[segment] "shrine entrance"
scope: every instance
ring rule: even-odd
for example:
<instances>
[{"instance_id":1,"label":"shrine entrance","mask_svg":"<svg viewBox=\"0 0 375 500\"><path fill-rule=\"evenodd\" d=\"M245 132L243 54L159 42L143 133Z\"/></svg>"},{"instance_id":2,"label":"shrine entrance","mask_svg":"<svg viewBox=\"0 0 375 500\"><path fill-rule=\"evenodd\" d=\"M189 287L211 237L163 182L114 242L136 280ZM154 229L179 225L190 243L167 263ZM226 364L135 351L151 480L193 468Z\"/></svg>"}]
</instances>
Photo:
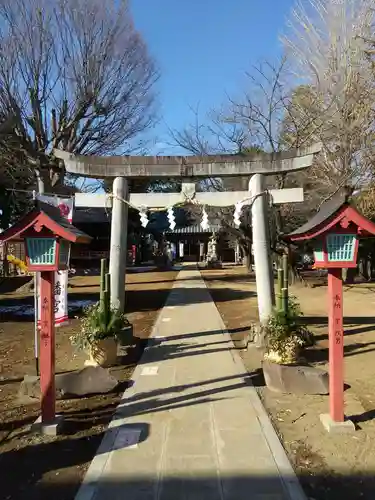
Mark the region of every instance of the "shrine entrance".
<instances>
[{"instance_id":1,"label":"shrine entrance","mask_svg":"<svg viewBox=\"0 0 375 500\"><path fill-rule=\"evenodd\" d=\"M210 225L209 229L204 229L199 225L192 225L192 226L177 228L167 231L165 235L167 240L175 245L176 249L176 261L193 262L203 262L207 253L209 240L213 233L218 233L221 228L219 225Z\"/></svg>"}]
</instances>

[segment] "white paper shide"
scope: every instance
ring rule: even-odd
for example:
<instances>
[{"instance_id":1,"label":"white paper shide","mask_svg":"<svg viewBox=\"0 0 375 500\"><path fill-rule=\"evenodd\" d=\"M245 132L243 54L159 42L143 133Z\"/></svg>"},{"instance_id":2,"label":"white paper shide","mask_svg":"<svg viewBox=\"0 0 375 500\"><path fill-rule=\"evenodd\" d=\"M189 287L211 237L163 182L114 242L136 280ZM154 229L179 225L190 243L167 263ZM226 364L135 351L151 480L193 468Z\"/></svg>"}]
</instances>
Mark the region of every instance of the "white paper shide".
<instances>
[{"instance_id":1,"label":"white paper shide","mask_svg":"<svg viewBox=\"0 0 375 500\"><path fill-rule=\"evenodd\" d=\"M66 325L68 321L68 270L55 272L54 301L55 327L59 326ZM74 202L72 198L62 198L44 195L36 195L37 199L42 202L55 206L59 208L62 216L72 223ZM40 295L40 284L38 281L38 328L40 325L41 312Z\"/></svg>"}]
</instances>

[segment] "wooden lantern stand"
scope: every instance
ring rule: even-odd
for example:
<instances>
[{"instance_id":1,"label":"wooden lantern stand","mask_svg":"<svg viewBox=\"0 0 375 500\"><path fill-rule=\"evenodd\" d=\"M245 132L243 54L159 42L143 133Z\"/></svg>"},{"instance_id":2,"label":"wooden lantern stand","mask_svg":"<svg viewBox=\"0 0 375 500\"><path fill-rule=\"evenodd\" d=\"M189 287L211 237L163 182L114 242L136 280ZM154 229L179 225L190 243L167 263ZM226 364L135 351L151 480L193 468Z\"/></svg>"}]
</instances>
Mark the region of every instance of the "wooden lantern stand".
<instances>
[{"instance_id":1,"label":"wooden lantern stand","mask_svg":"<svg viewBox=\"0 0 375 500\"><path fill-rule=\"evenodd\" d=\"M347 196L339 196L322 205L318 213L309 221L298 229L284 237L287 242L299 242L311 240L314 248L315 268L328 269L328 304L329 366L329 414L320 415L320 418L325 428L330 432L350 432L355 430L354 424L345 417L344 406L344 341L343 318L343 294L342 269L356 267L359 242L359 238L375 237L375 224L365 217L353 206L349 204Z\"/></svg>"},{"instance_id":2,"label":"wooden lantern stand","mask_svg":"<svg viewBox=\"0 0 375 500\"><path fill-rule=\"evenodd\" d=\"M54 310L53 302L54 300L54 271L43 271L41 274L40 299L41 303L40 351L40 377L41 399L41 423L45 425L56 420L55 411L55 333Z\"/></svg>"},{"instance_id":3,"label":"wooden lantern stand","mask_svg":"<svg viewBox=\"0 0 375 500\"><path fill-rule=\"evenodd\" d=\"M68 269L70 252L68 247L72 243L89 243L92 238L65 221L58 208L37 201L35 208L7 230L0 234L0 241L5 242L12 240L25 241L26 257L27 266L30 271L39 272L41 276L40 297L41 311L40 340L39 345L41 404L41 415L31 428L43 434L56 435L61 427L62 416L56 415L55 370L55 329L54 306L54 281L55 271Z\"/></svg>"},{"instance_id":4,"label":"wooden lantern stand","mask_svg":"<svg viewBox=\"0 0 375 500\"><path fill-rule=\"evenodd\" d=\"M342 268L328 269L328 293L329 343L329 397L330 417L333 422L344 422L344 363L343 332L343 295Z\"/></svg>"}]
</instances>

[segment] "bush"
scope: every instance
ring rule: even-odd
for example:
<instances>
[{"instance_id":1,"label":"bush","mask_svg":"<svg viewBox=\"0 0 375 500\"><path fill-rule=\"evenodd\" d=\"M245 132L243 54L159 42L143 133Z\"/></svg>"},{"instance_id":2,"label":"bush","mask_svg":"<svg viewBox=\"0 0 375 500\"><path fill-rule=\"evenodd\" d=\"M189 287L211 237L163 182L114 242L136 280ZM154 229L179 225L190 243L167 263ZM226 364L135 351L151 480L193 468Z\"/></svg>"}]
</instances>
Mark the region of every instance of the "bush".
<instances>
[{"instance_id":1,"label":"bush","mask_svg":"<svg viewBox=\"0 0 375 500\"><path fill-rule=\"evenodd\" d=\"M116 337L129 323L125 315L118 310L114 309L106 310L100 307L100 302L97 303L84 309L84 314L81 320L81 329L70 337L73 346L77 347L79 349L86 350L95 343L106 338L112 337Z\"/></svg>"},{"instance_id":2,"label":"bush","mask_svg":"<svg viewBox=\"0 0 375 500\"><path fill-rule=\"evenodd\" d=\"M290 364L297 362L299 350L314 345L314 339L313 334L309 331L305 325L301 324L300 319L302 315L299 304L294 297L290 297L288 303L288 310L285 314L283 311L274 311L265 327L265 336L267 351L264 358L282 364Z\"/></svg>"}]
</instances>

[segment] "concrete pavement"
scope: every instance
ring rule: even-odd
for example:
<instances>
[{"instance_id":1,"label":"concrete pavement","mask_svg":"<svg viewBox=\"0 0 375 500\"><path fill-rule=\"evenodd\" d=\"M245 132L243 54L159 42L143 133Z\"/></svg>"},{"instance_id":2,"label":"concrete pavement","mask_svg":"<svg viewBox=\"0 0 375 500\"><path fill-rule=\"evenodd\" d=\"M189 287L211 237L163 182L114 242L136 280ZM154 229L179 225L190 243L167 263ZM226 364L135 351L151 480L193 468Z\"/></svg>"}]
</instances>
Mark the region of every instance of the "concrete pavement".
<instances>
[{"instance_id":1,"label":"concrete pavement","mask_svg":"<svg viewBox=\"0 0 375 500\"><path fill-rule=\"evenodd\" d=\"M163 309L153 330L153 336L134 374L134 385L126 391L93 462L77 495L75 500L201 500L306 500L287 458L238 354L232 350L233 344L198 270L186 268L179 273L166 305Z\"/></svg>"}]
</instances>

